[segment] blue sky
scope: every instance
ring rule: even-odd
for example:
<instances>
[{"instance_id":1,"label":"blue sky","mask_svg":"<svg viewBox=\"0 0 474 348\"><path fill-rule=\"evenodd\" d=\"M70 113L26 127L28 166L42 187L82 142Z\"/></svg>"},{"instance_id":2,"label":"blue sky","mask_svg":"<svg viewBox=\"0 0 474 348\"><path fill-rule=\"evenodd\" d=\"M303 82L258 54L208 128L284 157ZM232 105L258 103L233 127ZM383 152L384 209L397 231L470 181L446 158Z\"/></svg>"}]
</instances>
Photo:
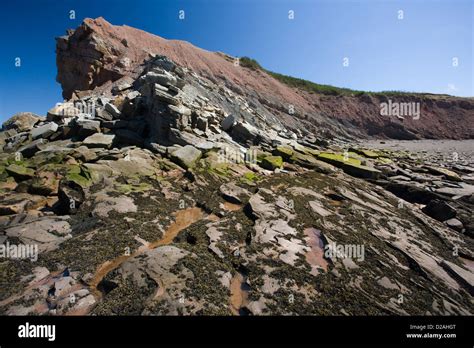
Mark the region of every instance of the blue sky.
<instances>
[{"instance_id":1,"label":"blue sky","mask_svg":"<svg viewBox=\"0 0 474 348\"><path fill-rule=\"evenodd\" d=\"M256 59L267 69L320 83L369 91L396 90L452 94L462 96L474 96L473 42L473 0L412 0L400 1L368 0L125 0L18 0L3 2L0 17L1 52L0 57L0 122L20 111L30 111L44 115L48 109L61 99L61 87L56 81L55 48L55 37L63 35L67 29L77 27L84 18L102 16L115 25L125 24L145 30L169 39L182 39L208 50L224 52L236 56L248 56ZM69 10L76 10L76 20L69 19ZM178 19L179 10L185 10L185 20ZM15 67L15 57L21 57L21 67ZM294 10L294 19L290 20L288 16L290 10ZM348 58L349 66L343 66L343 58ZM459 66L452 66L455 56Z\"/></svg>"}]
</instances>

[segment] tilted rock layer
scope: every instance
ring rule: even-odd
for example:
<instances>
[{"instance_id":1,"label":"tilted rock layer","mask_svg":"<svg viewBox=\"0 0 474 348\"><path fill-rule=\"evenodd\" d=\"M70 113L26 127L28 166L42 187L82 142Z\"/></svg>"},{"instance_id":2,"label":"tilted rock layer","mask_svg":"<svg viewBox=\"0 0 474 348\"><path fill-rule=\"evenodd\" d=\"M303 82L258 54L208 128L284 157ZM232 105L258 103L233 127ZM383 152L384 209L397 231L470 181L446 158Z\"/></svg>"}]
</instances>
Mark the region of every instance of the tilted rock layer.
<instances>
[{"instance_id":1,"label":"tilted rock layer","mask_svg":"<svg viewBox=\"0 0 474 348\"><path fill-rule=\"evenodd\" d=\"M113 26L102 18L86 19L80 27L57 40L57 56L58 74L57 79L62 85L64 98L71 98L77 92L88 90L128 76L136 77L142 63L152 55L165 55L179 65L187 68L219 85L222 85L251 101L260 103L283 122L291 127L313 131L326 131L330 134L371 135L400 139L429 138L440 138L465 139L474 137L472 125L474 121L474 101L470 98L461 98L428 94L392 96L388 95L336 96L314 94L292 88L276 80L265 72L241 67L235 64L235 58L216 52L210 52L196 47L187 42L165 39L128 26ZM381 104L390 100L394 103L420 103L420 119L405 117L402 121L395 116L381 116ZM291 106L294 111L289 113Z\"/></svg>"}]
</instances>

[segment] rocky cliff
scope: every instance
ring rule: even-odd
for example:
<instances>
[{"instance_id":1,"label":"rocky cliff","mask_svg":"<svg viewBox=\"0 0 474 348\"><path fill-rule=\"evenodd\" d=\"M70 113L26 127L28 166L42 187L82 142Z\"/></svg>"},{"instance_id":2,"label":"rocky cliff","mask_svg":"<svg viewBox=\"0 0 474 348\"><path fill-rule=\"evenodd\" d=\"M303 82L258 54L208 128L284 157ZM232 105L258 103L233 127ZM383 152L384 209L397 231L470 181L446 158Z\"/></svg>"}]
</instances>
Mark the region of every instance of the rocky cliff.
<instances>
[{"instance_id":1,"label":"rocky cliff","mask_svg":"<svg viewBox=\"0 0 474 348\"><path fill-rule=\"evenodd\" d=\"M306 103L306 93L290 88L263 72L232 65L222 55L199 50L186 43L167 41L128 27L113 27L102 19L88 20L68 37L58 39L58 77L68 101L52 107L45 117L26 112L17 113L2 125L0 140L0 313L10 315L250 315L431 315L468 315L473 313L474 273L474 163L471 145L438 151L375 149L347 138L364 129L342 126L320 115L318 126L283 112L282 100ZM323 108L324 101L357 98L370 105L372 97L345 97L313 96Z\"/></svg>"},{"instance_id":2,"label":"rocky cliff","mask_svg":"<svg viewBox=\"0 0 474 348\"><path fill-rule=\"evenodd\" d=\"M474 137L474 101L470 98L461 98L439 95L399 93L389 94L358 94L328 95L313 93L289 86L272 77L264 70L246 68L236 64L236 58L221 53L205 51L186 42L165 39L127 26L113 26L102 18L86 19L80 27L57 40L57 56L58 74L57 79L63 87L63 97L67 99L84 94L96 87L103 91L113 86L113 82L126 77L136 77L141 71L143 62L153 55L164 55L180 65L211 81L219 87L226 88L244 98L257 109L268 112L295 131L310 131L314 133L324 132L328 135L342 135L351 137L372 136L400 139L434 138L470 139ZM381 115L381 104L390 101L394 103L420 103L420 117L408 117L400 118Z\"/></svg>"}]
</instances>

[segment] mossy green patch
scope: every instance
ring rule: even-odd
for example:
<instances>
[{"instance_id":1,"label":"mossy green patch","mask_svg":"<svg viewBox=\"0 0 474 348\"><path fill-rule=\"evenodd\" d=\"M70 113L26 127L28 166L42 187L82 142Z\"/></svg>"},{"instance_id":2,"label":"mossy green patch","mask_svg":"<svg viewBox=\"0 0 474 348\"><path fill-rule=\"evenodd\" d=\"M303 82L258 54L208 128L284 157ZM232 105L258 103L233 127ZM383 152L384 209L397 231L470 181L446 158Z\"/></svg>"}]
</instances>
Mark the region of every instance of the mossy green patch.
<instances>
[{"instance_id":1,"label":"mossy green patch","mask_svg":"<svg viewBox=\"0 0 474 348\"><path fill-rule=\"evenodd\" d=\"M228 166L216 166L214 167L209 167L207 168L207 172L211 174L215 174L219 176L226 177L227 177L230 175Z\"/></svg>"},{"instance_id":2,"label":"mossy green patch","mask_svg":"<svg viewBox=\"0 0 474 348\"><path fill-rule=\"evenodd\" d=\"M202 168L210 174L215 174L219 176L226 177L230 176L229 169L229 164L220 160L218 154L214 152L210 151L206 156L201 162L202 164Z\"/></svg>"},{"instance_id":3,"label":"mossy green patch","mask_svg":"<svg viewBox=\"0 0 474 348\"><path fill-rule=\"evenodd\" d=\"M365 149L351 148L350 151L363 156L367 158L369 158L373 159L378 158L382 155L380 152L368 149Z\"/></svg>"},{"instance_id":4,"label":"mossy green patch","mask_svg":"<svg viewBox=\"0 0 474 348\"><path fill-rule=\"evenodd\" d=\"M317 158L321 160L327 162L343 169L347 173L353 176L363 178L370 179L374 179L378 178L381 172L374 168L363 165L360 160L351 157L346 155L329 153L321 153Z\"/></svg>"},{"instance_id":5,"label":"mossy green patch","mask_svg":"<svg viewBox=\"0 0 474 348\"><path fill-rule=\"evenodd\" d=\"M356 165L361 165L361 161L358 159L349 156L349 154L346 155L338 153L331 153L325 152L320 154L316 157L321 160L325 162L341 167L343 164L348 163Z\"/></svg>"},{"instance_id":6,"label":"mossy green patch","mask_svg":"<svg viewBox=\"0 0 474 348\"><path fill-rule=\"evenodd\" d=\"M257 163L260 164L265 157L270 156L271 156L271 153L262 151L258 151L257 154Z\"/></svg>"},{"instance_id":7,"label":"mossy green patch","mask_svg":"<svg viewBox=\"0 0 474 348\"><path fill-rule=\"evenodd\" d=\"M394 162L390 159L391 158L384 157L380 157L376 159L376 163L383 164L390 164Z\"/></svg>"},{"instance_id":8,"label":"mossy green patch","mask_svg":"<svg viewBox=\"0 0 474 348\"><path fill-rule=\"evenodd\" d=\"M91 185L92 183L92 178L91 174L87 168L81 165L72 165L71 167L70 165L65 178L76 183L82 187L87 187Z\"/></svg>"},{"instance_id":9,"label":"mossy green patch","mask_svg":"<svg viewBox=\"0 0 474 348\"><path fill-rule=\"evenodd\" d=\"M306 154L296 153L291 157L290 162L306 168L316 170L316 171L328 174L334 171L334 167L327 163L319 160L310 155Z\"/></svg>"},{"instance_id":10,"label":"mossy green patch","mask_svg":"<svg viewBox=\"0 0 474 348\"><path fill-rule=\"evenodd\" d=\"M249 185L253 185L260 180L260 178L256 173L249 171L250 172L246 172L240 179L241 182Z\"/></svg>"},{"instance_id":11,"label":"mossy green patch","mask_svg":"<svg viewBox=\"0 0 474 348\"><path fill-rule=\"evenodd\" d=\"M25 166L16 164L10 164L9 166L5 168L6 172L11 176L20 181L27 180L33 178L35 174L34 170Z\"/></svg>"},{"instance_id":12,"label":"mossy green patch","mask_svg":"<svg viewBox=\"0 0 474 348\"><path fill-rule=\"evenodd\" d=\"M321 151L310 148L306 148L306 153L313 156L317 157L321 152Z\"/></svg>"},{"instance_id":13,"label":"mossy green patch","mask_svg":"<svg viewBox=\"0 0 474 348\"><path fill-rule=\"evenodd\" d=\"M2 182L6 181L9 176L5 169L6 167L4 166L0 166L0 181Z\"/></svg>"},{"instance_id":14,"label":"mossy green patch","mask_svg":"<svg viewBox=\"0 0 474 348\"><path fill-rule=\"evenodd\" d=\"M294 153L293 149L287 146L277 146L273 151L273 155L277 156L281 156L285 161L289 160Z\"/></svg>"},{"instance_id":15,"label":"mossy green patch","mask_svg":"<svg viewBox=\"0 0 474 348\"><path fill-rule=\"evenodd\" d=\"M260 164L262 168L264 168L270 170L274 170L278 168L281 168L283 164L283 160L281 156L267 156L263 158Z\"/></svg>"}]
</instances>

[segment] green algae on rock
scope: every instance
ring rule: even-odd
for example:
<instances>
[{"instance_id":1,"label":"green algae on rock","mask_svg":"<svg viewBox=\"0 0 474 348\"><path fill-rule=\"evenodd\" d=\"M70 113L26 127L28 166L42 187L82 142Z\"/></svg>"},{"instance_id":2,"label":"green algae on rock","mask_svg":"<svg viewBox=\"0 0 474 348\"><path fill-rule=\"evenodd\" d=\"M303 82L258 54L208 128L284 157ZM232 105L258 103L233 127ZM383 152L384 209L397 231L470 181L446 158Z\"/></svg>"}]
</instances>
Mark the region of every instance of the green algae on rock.
<instances>
[{"instance_id":1,"label":"green algae on rock","mask_svg":"<svg viewBox=\"0 0 474 348\"><path fill-rule=\"evenodd\" d=\"M278 168L281 168L283 164L283 160L281 156L267 156L262 158L260 165L263 168L270 170L274 170Z\"/></svg>"}]
</instances>

